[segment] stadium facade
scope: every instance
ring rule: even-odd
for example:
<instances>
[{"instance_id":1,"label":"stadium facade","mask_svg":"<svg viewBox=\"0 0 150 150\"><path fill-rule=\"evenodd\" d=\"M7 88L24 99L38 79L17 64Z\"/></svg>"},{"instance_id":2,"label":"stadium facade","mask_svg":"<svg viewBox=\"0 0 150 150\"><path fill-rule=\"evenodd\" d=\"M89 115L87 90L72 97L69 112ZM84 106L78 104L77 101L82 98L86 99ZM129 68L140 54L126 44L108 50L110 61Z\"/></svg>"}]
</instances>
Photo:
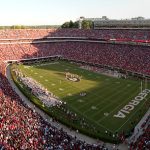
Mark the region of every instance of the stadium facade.
<instances>
[{"instance_id":1,"label":"stadium facade","mask_svg":"<svg viewBox=\"0 0 150 150\"><path fill-rule=\"evenodd\" d=\"M138 17L129 19L119 19L121 20L117 19L119 20L115 19L110 19L105 16L102 16L102 18L88 18L80 17L82 21L83 20L88 20L92 21L94 25L94 29L107 28L108 26L108 28L112 27L123 28L136 28L134 27L139 28L150 27L150 19L146 19L142 17Z\"/></svg>"}]
</instances>

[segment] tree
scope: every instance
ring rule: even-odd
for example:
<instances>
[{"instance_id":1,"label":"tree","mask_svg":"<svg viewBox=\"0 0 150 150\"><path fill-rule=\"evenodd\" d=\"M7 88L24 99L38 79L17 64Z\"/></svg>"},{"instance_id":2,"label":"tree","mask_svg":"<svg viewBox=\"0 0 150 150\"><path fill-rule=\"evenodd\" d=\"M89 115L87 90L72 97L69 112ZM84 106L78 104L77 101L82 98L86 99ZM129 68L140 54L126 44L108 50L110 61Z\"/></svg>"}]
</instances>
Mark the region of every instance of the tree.
<instances>
[{"instance_id":1,"label":"tree","mask_svg":"<svg viewBox=\"0 0 150 150\"><path fill-rule=\"evenodd\" d=\"M78 28L79 24L78 26L78 21L74 22L71 20L69 21L71 22L66 22L60 27L63 28Z\"/></svg>"},{"instance_id":2,"label":"tree","mask_svg":"<svg viewBox=\"0 0 150 150\"><path fill-rule=\"evenodd\" d=\"M82 28L85 29L89 29L93 28L93 24L92 21L88 20L83 20L82 23Z\"/></svg>"},{"instance_id":3,"label":"tree","mask_svg":"<svg viewBox=\"0 0 150 150\"><path fill-rule=\"evenodd\" d=\"M61 27L62 28L69 28L69 22L65 22Z\"/></svg>"},{"instance_id":4,"label":"tree","mask_svg":"<svg viewBox=\"0 0 150 150\"><path fill-rule=\"evenodd\" d=\"M70 22L66 22L60 27L63 28L79 28L79 21L73 22L71 19ZM89 20L83 20L82 23L82 28L85 29L92 29L93 27L93 22Z\"/></svg>"},{"instance_id":5,"label":"tree","mask_svg":"<svg viewBox=\"0 0 150 150\"><path fill-rule=\"evenodd\" d=\"M74 28L79 28L79 21L75 21L77 22L74 22Z\"/></svg>"},{"instance_id":6,"label":"tree","mask_svg":"<svg viewBox=\"0 0 150 150\"><path fill-rule=\"evenodd\" d=\"M69 28L73 28L74 26L74 24L72 20L69 22Z\"/></svg>"},{"instance_id":7,"label":"tree","mask_svg":"<svg viewBox=\"0 0 150 150\"><path fill-rule=\"evenodd\" d=\"M14 25L9 28L13 29L26 29L26 26L20 25Z\"/></svg>"}]
</instances>

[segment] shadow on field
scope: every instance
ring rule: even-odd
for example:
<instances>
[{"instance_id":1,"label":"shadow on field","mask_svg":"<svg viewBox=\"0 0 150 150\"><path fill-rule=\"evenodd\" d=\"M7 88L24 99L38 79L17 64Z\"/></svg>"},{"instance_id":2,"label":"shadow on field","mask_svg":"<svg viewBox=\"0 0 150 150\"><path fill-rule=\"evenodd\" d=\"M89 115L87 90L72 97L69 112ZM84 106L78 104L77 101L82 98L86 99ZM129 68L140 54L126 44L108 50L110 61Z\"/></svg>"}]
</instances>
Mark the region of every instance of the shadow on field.
<instances>
[{"instance_id":1,"label":"shadow on field","mask_svg":"<svg viewBox=\"0 0 150 150\"><path fill-rule=\"evenodd\" d=\"M74 94L68 92L69 95L63 96L62 101L67 101L70 105L72 110L79 114L92 120L97 124L97 122L102 130L106 130L107 127L111 130L113 130L119 128L125 121L121 119L114 118L112 114L105 116L105 113L109 113L119 105L122 104L120 108L120 109L128 103L124 100L126 99L126 92L118 93L118 88L123 90L124 86L117 81L125 81L124 79L118 79L109 77L97 74L98 73L93 73L89 71L81 69L77 69L77 67L72 64L66 65L69 63L62 61L64 62L59 62L59 66L56 64L48 66L39 66L37 67L41 70L48 70L55 71L55 74L60 76L64 78L65 81L65 69L65 68L69 68L68 72L82 76L83 80L90 81L96 83L93 87L89 86L91 85L85 84L82 91L82 80L73 84L76 84L77 92ZM58 85L56 85L58 89L58 92L63 93L64 91L59 91L59 87L63 89L63 85L59 83L59 79L58 81ZM128 122L128 125L123 128L125 130L129 130L125 127L128 127L132 128L132 126L131 122ZM81 97L81 93L86 93L86 95ZM72 81L70 81L66 80L65 82L72 83ZM116 114L119 108L117 108L115 112ZM105 127L104 128L100 125L104 125ZM44 71L40 73L43 75ZM98 75L99 79L96 78ZM68 88L64 87L65 90ZM56 81L53 82L56 83ZM130 90L129 87L128 90ZM69 88L68 91L70 90Z\"/></svg>"},{"instance_id":2,"label":"shadow on field","mask_svg":"<svg viewBox=\"0 0 150 150\"><path fill-rule=\"evenodd\" d=\"M124 120L122 120L114 119L113 116L107 116L103 115L106 113L110 113L118 104L122 103L126 93L124 91L123 95L120 95L120 93L116 96L117 93L118 92L116 87L109 84L109 81L104 80L107 78L112 79L109 77L105 77L103 76L99 79L96 78L97 75L93 73L93 75L91 76L89 71L85 71L84 75L81 73L72 69L68 70L64 70L61 66L58 73L55 74L59 75L65 78L64 73L69 71L70 73L74 73L78 75L82 75L84 79L88 81L95 82L102 81L99 83L95 84L95 88L90 85L86 85L90 87L90 88L86 90L84 88L82 91L75 93L77 94L70 95L63 98L65 102L66 98L72 107L70 108L74 110L74 111L92 119L97 122L102 123L105 127L101 127L102 130L107 130L104 128L106 127L111 128L117 128L116 125L123 124ZM70 40L69 42L63 41L65 37L69 37L71 34L73 38L74 37L78 36L77 35L86 39L85 37L91 37L96 34L94 30L91 34L91 31L81 32L82 31L76 29L72 30L63 29L59 29L49 33L49 34L44 37L40 39L33 40L34 43L28 44L22 44L21 49L17 49L22 55L21 51L24 51L24 55L21 56L22 59L26 59L33 58L35 59L41 57L45 57L49 56L60 55L64 57L65 58L72 59L76 58L79 60L93 62L92 57L95 57L93 51L93 56L85 55L85 58L80 56L82 56L82 50L78 42L73 41L74 45L68 43L72 43ZM89 46L88 44L84 42L82 46L91 47L88 49L92 49L92 47L97 47L97 44L91 43ZM43 66L38 66L37 68L45 70L47 70L47 68ZM106 54L108 58L106 64L107 65L111 59L109 59L109 54L106 53ZM39 43L35 43L41 40L45 40L47 42ZM80 96L81 92L85 92L87 94L84 96ZM52 70L54 71L58 71L58 68L53 67ZM76 83L81 88L80 82L82 82L82 78L81 81ZM105 120L106 119L104 123L99 121L103 119L104 119L105 116ZM120 83L115 86L122 88ZM104 90L103 88L103 84L105 84L106 89ZM6 91L3 91L8 95L10 94ZM118 78L113 80L117 82ZM99 59L102 57L100 56L97 58ZM129 122L129 127L131 124L131 122ZM116 102L116 97L117 97L118 98ZM103 44L101 45L105 45L107 44ZM60 91L60 93L62 92L64 91ZM123 44L122 47L124 46ZM72 81L67 81L70 82Z\"/></svg>"}]
</instances>

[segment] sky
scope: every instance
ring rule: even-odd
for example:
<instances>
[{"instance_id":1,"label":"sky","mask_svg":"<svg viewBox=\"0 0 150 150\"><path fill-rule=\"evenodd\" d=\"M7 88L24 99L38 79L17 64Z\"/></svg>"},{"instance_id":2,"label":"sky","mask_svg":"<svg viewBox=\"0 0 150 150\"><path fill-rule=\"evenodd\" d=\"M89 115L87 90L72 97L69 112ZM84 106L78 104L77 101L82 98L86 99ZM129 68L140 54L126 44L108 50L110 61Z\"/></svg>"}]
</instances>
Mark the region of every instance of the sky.
<instances>
[{"instance_id":1,"label":"sky","mask_svg":"<svg viewBox=\"0 0 150 150\"><path fill-rule=\"evenodd\" d=\"M0 0L0 25L60 25L67 21L71 20L75 21L81 16L83 16L89 18L101 18L102 16L106 16L111 19L128 19L133 17L142 16L146 18L150 18L150 0Z\"/></svg>"}]
</instances>

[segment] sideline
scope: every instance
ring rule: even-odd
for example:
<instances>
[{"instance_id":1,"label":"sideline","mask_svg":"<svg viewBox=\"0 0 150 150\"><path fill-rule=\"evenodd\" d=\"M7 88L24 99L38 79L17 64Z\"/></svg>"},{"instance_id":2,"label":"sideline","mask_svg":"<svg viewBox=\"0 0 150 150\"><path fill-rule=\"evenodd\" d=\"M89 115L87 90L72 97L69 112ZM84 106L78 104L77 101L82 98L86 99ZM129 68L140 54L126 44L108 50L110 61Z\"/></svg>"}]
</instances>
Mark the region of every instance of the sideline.
<instances>
[{"instance_id":1,"label":"sideline","mask_svg":"<svg viewBox=\"0 0 150 150\"><path fill-rule=\"evenodd\" d=\"M150 114L150 107L149 110L147 112L136 126L134 129L134 133L128 138L127 139L127 140L132 142L133 140L133 142L137 140L139 138L137 137L141 137L139 136L143 134L143 128L141 128L142 124L143 124ZM149 126L150 120L149 118L149 120L145 126L144 128L147 128L148 124Z\"/></svg>"},{"instance_id":2,"label":"sideline","mask_svg":"<svg viewBox=\"0 0 150 150\"><path fill-rule=\"evenodd\" d=\"M8 80L14 91L18 94L22 101L28 105L31 109L36 110L34 111L41 115L42 118L47 121L53 126L54 126L59 129L63 128L63 131L66 132L68 133L66 134L73 136L71 137L75 137L76 136L78 140L84 141L89 144L102 144L105 142L99 141L101 140L94 139L92 138L77 132L69 129L68 127L64 126L64 125L57 122L53 122L51 117L49 116L44 112L37 107L29 100L23 95L15 84L13 80L12 79L10 71L10 66L9 64L6 68L6 76ZM121 150L128 150L127 145L123 144L118 144L120 145L116 145L116 149ZM113 150L111 149L115 150L113 148L113 144L107 143L106 142L105 144L108 149L109 150Z\"/></svg>"}]
</instances>

